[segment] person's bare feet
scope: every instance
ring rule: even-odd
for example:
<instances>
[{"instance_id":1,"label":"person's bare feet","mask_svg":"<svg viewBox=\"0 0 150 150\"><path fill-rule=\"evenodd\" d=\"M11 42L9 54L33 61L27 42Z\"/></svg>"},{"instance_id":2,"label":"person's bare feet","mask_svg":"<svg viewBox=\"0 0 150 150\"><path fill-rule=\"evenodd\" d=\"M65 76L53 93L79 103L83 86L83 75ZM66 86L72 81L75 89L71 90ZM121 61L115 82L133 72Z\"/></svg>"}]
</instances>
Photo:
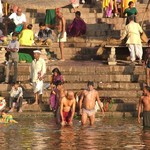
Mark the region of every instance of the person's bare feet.
<instances>
[{"instance_id":1,"label":"person's bare feet","mask_svg":"<svg viewBox=\"0 0 150 150\"><path fill-rule=\"evenodd\" d=\"M22 109L18 109L20 110L17 112L22 113Z\"/></svg>"},{"instance_id":2,"label":"person's bare feet","mask_svg":"<svg viewBox=\"0 0 150 150\"><path fill-rule=\"evenodd\" d=\"M60 59L60 61L65 61L65 59Z\"/></svg>"},{"instance_id":3,"label":"person's bare feet","mask_svg":"<svg viewBox=\"0 0 150 150\"><path fill-rule=\"evenodd\" d=\"M31 105L38 105L38 103L36 102Z\"/></svg>"}]
</instances>

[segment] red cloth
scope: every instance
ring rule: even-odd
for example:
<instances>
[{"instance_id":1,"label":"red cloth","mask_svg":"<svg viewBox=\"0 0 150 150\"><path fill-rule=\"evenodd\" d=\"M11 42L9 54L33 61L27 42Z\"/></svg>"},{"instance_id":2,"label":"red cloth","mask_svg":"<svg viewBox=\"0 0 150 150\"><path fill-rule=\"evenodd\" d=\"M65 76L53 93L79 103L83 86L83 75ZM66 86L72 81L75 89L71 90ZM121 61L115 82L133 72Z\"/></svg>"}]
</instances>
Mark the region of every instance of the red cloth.
<instances>
[{"instance_id":1,"label":"red cloth","mask_svg":"<svg viewBox=\"0 0 150 150\"><path fill-rule=\"evenodd\" d=\"M71 112L71 111L67 112L63 112L63 118L65 122L69 123L70 122Z\"/></svg>"}]
</instances>

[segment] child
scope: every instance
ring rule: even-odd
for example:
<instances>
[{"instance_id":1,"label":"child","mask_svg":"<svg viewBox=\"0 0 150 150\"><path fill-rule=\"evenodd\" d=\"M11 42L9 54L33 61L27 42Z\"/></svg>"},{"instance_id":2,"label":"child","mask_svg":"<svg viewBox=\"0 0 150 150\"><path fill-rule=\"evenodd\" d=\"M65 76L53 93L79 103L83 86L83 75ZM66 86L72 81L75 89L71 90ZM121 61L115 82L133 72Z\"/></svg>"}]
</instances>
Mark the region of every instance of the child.
<instances>
[{"instance_id":1,"label":"child","mask_svg":"<svg viewBox=\"0 0 150 150\"><path fill-rule=\"evenodd\" d=\"M16 83L15 83L10 92L9 106L10 110L9 112L13 112L15 108L17 102L18 112L22 112L21 106L22 107L23 96L23 92L22 87L21 88L18 82Z\"/></svg>"},{"instance_id":2,"label":"child","mask_svg":"<svg viewBox=\"0 0 150 150\"><path fill-rule=\"evenodd\" d=\"M1 116L0 123L19 123L13 119L12 115L7 114L7 113L4 109L1 113Z\"/></svg>"},{"instance_id":3,"label":"child","mask_svg":"<svg viewBox=\"0 0 150 150\"><path fill-rule=\"evenodd\" d=\"M19 57L18 53L19 49L19 41L18 43L17 38L18 34L14 32L12 35L12 39L9 44L7 48L7 52L11 53L9 54L9 58L8 63L6 69L6 76L5 83L8 84L9 80L9 73L11 69L12 64L14 63L14 70L13 83L15 83L17 79L18 67L17 67L18 65Z\"/></svg>"},{"instance_id":4,"label":"child","mask_svg":"<svg viewBox=\"0 0 150 150\"><path fill-rule=\"evenodd\" d=\"M148 48L146 50L145 60L146 70L146 80L147 86L150 86L150 39L148 42Z\"/></svg>"}]
</instances>

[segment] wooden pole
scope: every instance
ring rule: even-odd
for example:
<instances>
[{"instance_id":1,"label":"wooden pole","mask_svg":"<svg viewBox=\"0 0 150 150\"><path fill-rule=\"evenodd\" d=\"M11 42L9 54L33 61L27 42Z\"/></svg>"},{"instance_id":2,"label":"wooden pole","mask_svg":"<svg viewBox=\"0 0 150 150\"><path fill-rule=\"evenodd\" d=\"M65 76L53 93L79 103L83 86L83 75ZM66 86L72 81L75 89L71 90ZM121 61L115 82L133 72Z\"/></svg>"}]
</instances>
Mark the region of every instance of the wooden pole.
<instances>
[{"instance_id":1,"label":"wooden pole","mask_svg":"<svg viewBox=\"0 0 150 150\"><path fill-rule=\"evenodd\" d=\"M145 11L142 19L141 26L142 28L143 25L145 16L149 6L150 2L150 0L149 0L145 9Z\"/></svg>"}]
</instances>

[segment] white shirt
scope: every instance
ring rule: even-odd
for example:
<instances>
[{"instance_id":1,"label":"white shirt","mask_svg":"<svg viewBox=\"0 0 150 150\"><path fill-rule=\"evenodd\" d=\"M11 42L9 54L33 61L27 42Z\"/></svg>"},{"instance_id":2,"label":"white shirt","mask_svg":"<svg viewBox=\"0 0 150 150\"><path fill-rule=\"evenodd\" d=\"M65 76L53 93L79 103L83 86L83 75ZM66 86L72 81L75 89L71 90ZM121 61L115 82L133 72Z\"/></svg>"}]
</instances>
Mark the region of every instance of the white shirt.
<instances>
[{"instance_id":1,"label":"white shirt","mask_svg":"<svg viewBox=\"0 0 150 150\"><path fill-rule=\"evenodd\" d=\"M0 19L3 15L3 6L1 0L0 1Z\"/></svg>"},{"instance_id":2,"label":"white shirt","mask_svg":"<svg viewBox=\"0 0 150 150\"><path fill-rule=\"evenodd\" d=\"M126 44L133 44L142 45L141 42L140 34L144 32L143 31L141 27L138 23L136 23L133 21L131 21L127 26L126 24L125 30L123 34L121 39L125 38L127 34L127 39L128 37Z\"/></svg>"},{"instance_id":3,"label":"white shirt","mask_svg":"<svg viewBox=\"0 0 150 150\"><path fill-rule=\"evenodd\" d=\"M36 59L33 60L31 66L30 78L32 79L32 82L37 82L38 78L38 73L42 74L39 76L43 77L41 76L45 75L46 71L46 64L44 59L40 58L38 58L40 59L36 61Z\"/></svg>"},{"instance_id":4,"label":"white shirt","mask_svg":"<svg viewBox=\"0 0 150 150\"><path fill-rule=\"evenodd\" d=\"M25 14L22 13L21 16L18 16L15 12L13 13L9 16L9 19L13 19L13 20L16 25L23 24L21 23L26 22L26 18Z\"/></svg>"},{"instance_id":5,"label":"white shirt","mask_svg":"<svg viewBox=\"0 0 150 150\"><path fill-rule=\"evenodd\" d=\"M10 96L16 98L24 96L23 95L23 91L21 87L18 87L18 89L15 89L13 86L10 92Z\"/></svg>"}]
</instances>

